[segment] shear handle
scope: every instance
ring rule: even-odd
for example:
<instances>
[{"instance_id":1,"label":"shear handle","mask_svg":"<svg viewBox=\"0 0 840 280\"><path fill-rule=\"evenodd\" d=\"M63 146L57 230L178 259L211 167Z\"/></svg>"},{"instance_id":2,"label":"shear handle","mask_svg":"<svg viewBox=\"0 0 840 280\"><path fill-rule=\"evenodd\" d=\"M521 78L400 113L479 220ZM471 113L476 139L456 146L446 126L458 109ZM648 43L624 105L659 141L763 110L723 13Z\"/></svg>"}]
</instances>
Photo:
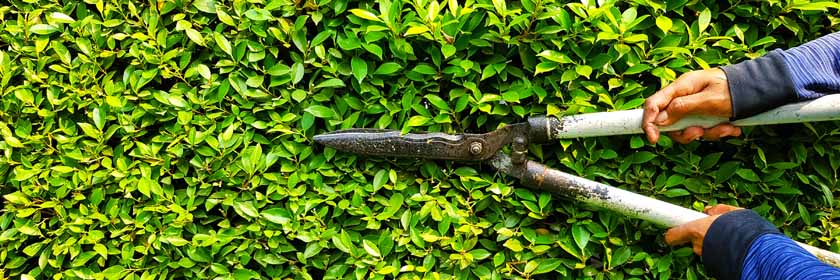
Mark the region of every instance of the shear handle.
<instances>
[{"instance_id":1,"label":"shear handle","mask_svg":"<svg viewBox=\"0 0 840 280\"><path fill-rule=\"evenodd\" d=\"M540 143L544 143L550 140L589 137L636 134L644 133L642 129L643 109L579 114L560 117L544 116L533 117L529 119L530 129L529 138ZM687 116L676 123L669 126L660 127L659 130L663 132L682 130L688 127L697 126L707 128L724 123L730 123L736 126L751 126L840 120L840 94L825 96L817 99L781 106L769 111L747 118L732 121L726 118L694 115Z\"/></svg>"},{"instance_id":2,"label":"shear handle","mask_svg":"<svg viewBox=\"0 0 840 280\"><path fill-rule=\"evenodd\" d=\"M593 181L556 170L534 161L526 160L522 163L516 164L505 154L499 153L490 161L496 169L517 178L526 186L534 189L546 191L564 196L589 205L614 211L625 216L641 219L663 227L672 227L690 222L707 216L706 214L652 198ZM797 243L825 263L840 268L840 256L836 253L801 243Z\"/></svg>"}]
</instances>

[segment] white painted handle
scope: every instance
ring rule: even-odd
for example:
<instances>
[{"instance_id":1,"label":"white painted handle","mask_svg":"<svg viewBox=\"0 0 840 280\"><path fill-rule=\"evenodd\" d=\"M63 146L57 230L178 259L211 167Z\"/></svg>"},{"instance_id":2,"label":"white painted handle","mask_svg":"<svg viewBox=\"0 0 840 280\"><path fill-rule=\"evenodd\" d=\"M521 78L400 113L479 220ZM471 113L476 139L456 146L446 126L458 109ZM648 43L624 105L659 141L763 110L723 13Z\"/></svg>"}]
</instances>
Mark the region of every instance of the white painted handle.
<instances>
[{"instance_id":1,"label":"white painted handle","mask_svg":"<svg viewBox=\"0 0 840 280\"><path fill-rule=\"evenodd\" d=\"M659 128L663 132L679 130L692 126L710 127L723 123L731 123L736 126L748 126L825 121L834 120L840 120L840 94L833 94L809 101L785 105L751 117L730 122L726 118L702 116L689 116L670 126ZM617 135L636 134L644 133L641 127L643 114L643 109L621 111L592 113L567 116L560 118L556 128L553 123L550 134L550 139L557 139Z\"/></svg>"},{"instance_id":2,"label":"white painted handle","mask_svg":"<svg viewBox=\"0 0 840 280\"><path fill-rule=\"evenodd\" d=\"M645 220L670 228L708 216L704 213L685 208L659 200L572 175L564 173L568 180L572 181L574 186L583 190L590 189L599 189L603 195L594 196L578 196L577 199L589 204L618 212L628 216ZM840 269L840 254L798 242L797 244L815 256L823 262Z\"/></svg>"},{"instance_id":3,"label":"white painted handle","mask_svg":"<svg viewBox=\"0 0 840 280\"><path fill-rule=\"evenodd\" d=\"M497 170L518 178L524 185L554 193L594 206L610 210L631 218L638 218L668 228L680 225L706 217L706 214L663 201L583 178L550 168L542 164L529 160L522 164L513 164L509 156L500 152L490 162ZM822 261L832 266L840 268L840 254L797 242L802 247Z\"/></svg>"}]
</instances>

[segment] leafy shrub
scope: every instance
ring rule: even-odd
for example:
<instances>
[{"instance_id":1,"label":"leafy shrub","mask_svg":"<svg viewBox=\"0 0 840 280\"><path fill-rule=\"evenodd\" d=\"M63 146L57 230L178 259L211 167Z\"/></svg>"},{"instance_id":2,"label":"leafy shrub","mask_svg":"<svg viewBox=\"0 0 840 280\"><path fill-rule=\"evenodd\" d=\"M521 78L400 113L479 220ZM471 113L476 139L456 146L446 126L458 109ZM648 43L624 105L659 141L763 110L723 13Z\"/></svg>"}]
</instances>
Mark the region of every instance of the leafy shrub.
<instances>
[{"instance_id":1,"label":"leafy shrub","mask_svg":"<svg viewBox=\"0 0 840 280\"><path fill-rule=\"evenodd\" d=\"M559 115L638 108L646 97L684 72L755 58L774 48L789 48L833 31L840 22L835 1L585 1L570 3L543 0L503 1L363 1L334 0L290 1L135 1L113 0L57 1L13 0L0 7L0 135L0 182L4 205L0 217L0 276L19 278L176 278L293 279L382 278L499 278L690 279L706 278L699 259L689 249L664 246L661 228L522 187L484 167L451 162L365 158L315 146L311 136L343 128L363 127L454 132L483 132L537 114ZM695 209L721 202L753 207L799 241L834 250L840 249L840 229L834 222L840 160L838 122L748 128L743 138L676 146L666 139L654 147L637 136L589 138L531 147L531 157L559 169Z\"/></svg>"}]
</instances>

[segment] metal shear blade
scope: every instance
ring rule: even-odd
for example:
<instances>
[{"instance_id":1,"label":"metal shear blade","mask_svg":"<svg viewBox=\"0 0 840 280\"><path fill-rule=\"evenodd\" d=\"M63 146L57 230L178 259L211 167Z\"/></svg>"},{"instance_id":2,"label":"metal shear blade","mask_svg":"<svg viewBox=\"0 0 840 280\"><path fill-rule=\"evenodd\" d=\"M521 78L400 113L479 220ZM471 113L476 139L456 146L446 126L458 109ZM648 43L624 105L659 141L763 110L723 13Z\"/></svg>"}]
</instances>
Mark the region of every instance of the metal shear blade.
<instances>
[{"instance_id":1,"label":"metal shear blade","mask_svg":"<svg viewBox=\"0 0 840 280\"><path fill-rule=\"evenodd\" d=\"M449 134L436 132L403 134L399 131L395 130L365 129L348 129L317 135L313 139L318 143L341 151L372 156L405 157L470 161L486 160L494 156L501 147L511 142L514 135L519 135L527 131L527 124L512 124L488 133L478 134Z\"/></svg>"}]
</instances>

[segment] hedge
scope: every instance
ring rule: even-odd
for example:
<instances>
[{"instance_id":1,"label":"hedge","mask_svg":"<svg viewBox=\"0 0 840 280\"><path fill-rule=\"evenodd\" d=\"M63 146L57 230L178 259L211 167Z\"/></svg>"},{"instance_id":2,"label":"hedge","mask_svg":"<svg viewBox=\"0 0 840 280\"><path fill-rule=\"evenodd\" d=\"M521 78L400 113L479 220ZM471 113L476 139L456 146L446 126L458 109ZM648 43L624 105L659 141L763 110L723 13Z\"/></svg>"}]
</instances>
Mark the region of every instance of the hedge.
<instances>
[{"instance_id":1,"label":"hedge","mask_svg":"<svg viewBox=\"0 0 840 280\"><path fill-rule=\"evenodd\" d=\"M4 209L0 213L0 277L19 279L487 279L707 279L701 260L686 247L668 247L662 240L664 229L547 193L533 191L483 165L444 161L360 157L314 144L315 134L353 127L387 128L405 131L484 132L542 113L555 116L638 108L649 95L687 71L735 63L760 56L775 48L789 48L839 29L839 5L835 1L645 0L621 1L386 0L378 1L321 0L149 1L110 0L59 1L13 0L0 5L0 178ZM530 148L529 157L560 170L698 210L719 202L753 208L800 242L840 251L840 227L837 222L840 122L747 127L744 137L679 146L666 138L653 146L638 135L567 140Z\"/></svg>"}]
</instances>

